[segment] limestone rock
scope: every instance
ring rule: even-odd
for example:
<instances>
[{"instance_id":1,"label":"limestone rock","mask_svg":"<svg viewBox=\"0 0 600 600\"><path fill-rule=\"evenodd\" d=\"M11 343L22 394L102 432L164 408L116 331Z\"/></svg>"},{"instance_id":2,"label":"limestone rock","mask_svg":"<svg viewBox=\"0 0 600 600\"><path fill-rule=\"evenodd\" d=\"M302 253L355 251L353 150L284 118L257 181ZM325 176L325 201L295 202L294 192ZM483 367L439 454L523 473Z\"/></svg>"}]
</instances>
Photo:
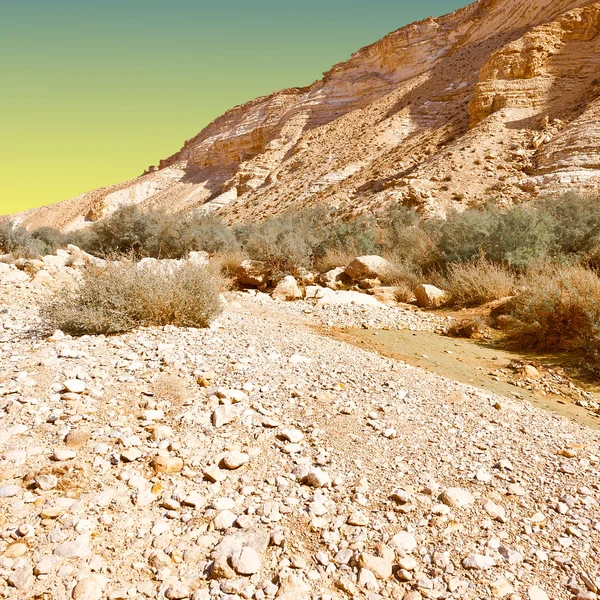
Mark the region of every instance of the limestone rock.
<instances>
[{"instance_id":1,"label":"limestone rock","mask_svg":"<svg viewBox=\"0 0 600 600\"><path fill-rule=\"evenodd\" d=\"M267 284L271 271L270 266L263 262L254 260L247 259L240 264L236 271L236 277L238 282L242 285L254 287L260 287Z\"/></svg>"},{"instance_id":2,"label":"limestone rock","mask_svg":"<svg viewBox=\"0 0 600 600\"><path fill-rule=\"evenodd\" d=\"M392 267L391 263L382 257L375 255L368 255L355 258L345 269L345 273L351 280L356 281L367 279L375 279L384 277L390 271Z\"/></svg>"},{"instance_id":3,"label":"limestone rock","mask_svg":"<svg viewBox=\"0 0 600 600\"><path fill-rule=\"evenodd\" d=\"M468 507L473 504L474 500L473 496L469 491L462 488L447 488L442 494L440 498L446 505L452 508L463 508Z\"/></svg>"},{"instance_id":4,"label":"limestone rock","mask_svg":"<svg viewBox=\"0 0 600 600\"><path fill-rule=\"evenodd\" d=\"M152 462L152 466L157 473L175 473L180 472L183 468L183 460L179 457L170 457L156 456Z\"/></svg>"},{"instance_id":5,"label":"limestone rock","mask_svg":"<svg viewBox=\"0 0 600 600\"><path fill-rule=\"evenodd\" d=\"M283 301L290 301L302 298L302 292L296 280L293 276L289 275L279 281L272 293L273 297Z\"/></svg>"},{"instance_id":6,"label":"limestone rock","mask_svg":"<svg viewBox=\"0 0 600 600\"><path fill-rule=\"evenodd\" d=\"M447 298L447 293L444 291L432 285L426 284L421 284L414 289L414 294L417 301L417 306L424 308L434 308L442 305Z\"/></svg>"}]
</instances>

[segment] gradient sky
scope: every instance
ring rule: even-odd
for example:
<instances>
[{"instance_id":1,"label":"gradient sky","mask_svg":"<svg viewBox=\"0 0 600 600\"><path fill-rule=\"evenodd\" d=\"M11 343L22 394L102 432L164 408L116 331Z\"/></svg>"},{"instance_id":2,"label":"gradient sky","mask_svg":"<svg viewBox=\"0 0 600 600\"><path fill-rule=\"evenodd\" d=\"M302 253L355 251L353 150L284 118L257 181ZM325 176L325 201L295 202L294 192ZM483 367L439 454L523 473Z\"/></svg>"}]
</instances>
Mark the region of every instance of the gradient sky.
<instances>
[{"instance_id":1,"label":"gradient sky","mask_svg":"<svg viewBox=\"0 0 600 600\"><path fill-rule=\"evenodd\" d=\"M347 59L353 52L405 24L431 15L439 16L466 4L469 0L313 0L218 0L0 0L0 213L8 213L69 198L94 188L135 177L150 165L175 152L209 122L233 106L285 87L309 85L336 63Z\"/></svg>"}]
</instances>

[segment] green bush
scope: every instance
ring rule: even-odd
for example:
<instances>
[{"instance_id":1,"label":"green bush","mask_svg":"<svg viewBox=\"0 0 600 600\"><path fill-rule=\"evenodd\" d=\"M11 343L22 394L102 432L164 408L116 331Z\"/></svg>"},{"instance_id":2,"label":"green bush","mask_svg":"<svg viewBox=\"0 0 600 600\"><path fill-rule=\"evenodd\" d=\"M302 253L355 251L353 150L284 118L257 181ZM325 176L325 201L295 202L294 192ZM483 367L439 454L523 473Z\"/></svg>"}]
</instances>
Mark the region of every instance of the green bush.
<instances>
[{"instance_id":1,"label":"green bush","mask_svg":"<svg viewBox=\"0 0 600 600\"><path fill-rule=\"evenodd\" d=\"M586 196L576 193L569 193L557 198L549 198L537 203L538 209L544 211L551 220L554 240L554 246L553 250L556 255L566 255L589 254L600 244L600 196Z\"/></svg>"},{"instance_id":2,"label":"green bush","mask_svg":"<svg viewBox=\"0 0 600 600\"><path fill-rule=\"evenodd\" d=\"M492 232L496 228L499 218L499 211L493 208L480 210L476 209L469 210L462 212L452 211L440 225L440 229L438 245L446 263L463 262L475 259L481 255L484 250Z\"/></svg>"},{"instance_id":3,"label":"green bush","mask_svg":"<svg viewBox=\"0 0 600 600\"><path fill-rule=\"evenodd\" d=\"M439 220L424 221L413 208L408 208L396 205L392 205L383 218L379 218L380 236L391 261L406 266L410 265L412 270L429 271L440 268L442 261L442 254L439 248L439 228L440 224Z\"/></svg>"},{"instance_id":4,"label":"green bush","mask_svg":"<svg viewBox=\"0 0 600 600\"><path fill-rule=\"evenodd\" d=\"M72 335L101 334L114 334L131 330L139 326L163 326L168 324L187 327L205 327L223 310L219 295L221 283L219 275L209 269L190 264L174 269L140 269L132 262L121 262L100 268L90 267L83 272L83 281L74 289L66 288L60 292L56 298L41 308L42 321L51 329L59 329Z\"/></svg>"}]
</instances>

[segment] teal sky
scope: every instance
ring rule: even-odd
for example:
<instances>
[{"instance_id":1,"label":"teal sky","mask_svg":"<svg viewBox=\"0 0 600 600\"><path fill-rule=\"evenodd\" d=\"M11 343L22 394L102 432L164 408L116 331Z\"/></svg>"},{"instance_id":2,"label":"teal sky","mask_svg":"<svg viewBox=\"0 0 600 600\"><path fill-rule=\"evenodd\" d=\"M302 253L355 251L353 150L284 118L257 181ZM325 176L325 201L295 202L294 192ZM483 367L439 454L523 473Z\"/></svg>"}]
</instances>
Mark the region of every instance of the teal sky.
<instances>
[{"instance_id":1,"label":"teal sky","mask_svg":"<svg viewBox=\"0 0 600 600\"><path fill-rule=\"evenodd\" d=\"M468 3L464 0L304 0L300 3L269 0L225 0L209 2L202 0L22 0L11 2L0 0L0 76L2 83L0 107L0 213L8 213L65 199L99 186L129 179L173 152L228 108L281 88L311 84L334 64L349 58L351 53L411 21L442 15Z\"/></svg>"}]
</instances>

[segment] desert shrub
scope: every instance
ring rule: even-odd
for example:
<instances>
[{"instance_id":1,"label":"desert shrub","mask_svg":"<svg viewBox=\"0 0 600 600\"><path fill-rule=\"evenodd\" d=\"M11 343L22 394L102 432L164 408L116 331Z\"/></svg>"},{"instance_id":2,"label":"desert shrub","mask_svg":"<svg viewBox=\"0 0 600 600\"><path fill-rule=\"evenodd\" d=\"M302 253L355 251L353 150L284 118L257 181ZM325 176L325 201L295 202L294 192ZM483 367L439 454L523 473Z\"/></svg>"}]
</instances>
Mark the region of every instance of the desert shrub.
<instances>
[{"instance_id":1,"label":"desert shrub","mask_svg":"<svg viewBox=\"0 0 600 600\"><path fill-rule=\"evenodd\" d=\"M314 259L314 268L321 273L325 273L333 269L340 267L344 267L350 264L360 253L355 249L344 249L332 248L327 250L324 256Z\"/></svg>"},{"instance_id":2,"label":"desert shrub","mask_svg":"<svg viewBox=\"0 0 600 600\"><path fill-rule=\"evenodd\" d=\"M31 236L24 227L17 225L13 221L5 220L0 223L0 253L13 254L21 251L22 254L27 254L26 248L31 248L33 251L35 243L32 243Z\"/></svg>"},{"instance_id":3,"label":"desert shrub","mask_svg":"<svg viewBox=\"0 0 600 600\"><path fill-rule=\"evenodd\" d=\"M65 288L57 297L41 309L42 320L52 329L59 329L72 335L99 334L113 334L130 330L140 326L164 325L171 324L179 326L204 327L222 311L219 293L219 277L214 271L188 263L179 269L140 269L132 262L122 262L99 268L89 267L83 273L83 281L74 289Z\"/></svg>"},{"instance_id":4,"label":"desert shrub","mask_svg":"<svg viewBox=\"0 0 600 600\"><path fill-rule=\"evenodd\" d=\"M483 318L477 316L460 319L455 321L454 321L446 331L446 335L452 337L470 339L478 339L486 336L489 330Z\"/></svg>"},{"instance_id":5,"label":"desert shrub","mask_svg":"<svg viewBox=\"0 0 600 600\"><path fill-rule=\"evenodd\" d=\"M320 258L333 251L349 254L354 254L353 259L357 256L375 254L380 253L381 247L377 240L378 232L375 219L362 215L341 220L337 210L332 210L326 215L324 223L318 221L314 224L320 228L319 236L320 240L313 253L314 258Z\"/></svg>"},{"instance_id":6,"label":"desert shrub","mask_svg":"<svg viewBox=\"0 0 600 600\"><path fill-rule=\"evenodd\" d=\"M482 250L490 260L503 263L518 268L524 268L528 265L546 256L554 244L553 225L548 215L532 206L525 207L517 206L505 212L494 211L496 218L489 236L482 245Z\"/></svg>"},{"instance_id":7,"label":"desert shrub","mask_svg":"<svg viewBox=\"0 0 600 600\"><path fill-rule=\"evenodd\" d=\"M397 302L406 303L413 301L415 297L414 292L414 286L407 282L408 281L400 280L393 284L394 290L394 297Z\"/></svg>"},{"instance_id":8,"label":"desert shrub","mask_svg":"<svg viewBox=\"0 0 600 600\"><path fill-rule=\"evenodd\" d=\"M435 220L427 222L423 221L414 208L408 208L396 205L392 205L383 218L379 219L380 233L383 245L387 248L387 253L395 257L395 262L399 261L406 265L410 264L421 270L427 271L440 267L442 256L438 244L439 221Z\"/></svg>"},{"instance_id":9,"label":"desert shrub","mask_svg":"<svg viewBox=\"0 0 600 600\"><path fill-rule=\"evenodd\" d=\"M448 268L446 279L445 288L449 295L449 304L461 306L476 306L508 296L513 293L516 283L516 278L514 273L504 266L493 263L483 257L478 260L451 264Z\"/></svg>"},{"instance_id":10,"label":"desert shrub","mask_svg":"<svg viewBox=\"0 0 600 600\"><path fill-rule=\"evenodd\" d=\"M586 196L576 193L569 193L555 198L550 198L536 203L537 208L547 214L550 219L553 232L553 250L555 254L572 255L592 252L600 244L600 196Z\"/></svg>"},{"instance_id":11,"label":"desert shrub","mask_svg":"<svg viewBox=\"0 0 600 600\"><path fill-rule=\"evenodd\" d=\"M439 246L446 263L463 262L472 260L482 255L494 262L522 269L531 263L547 256L554 246L554 224L549 214L533 206L524 207L518 206L504 212L495 207L487 207L452 213L440 226Z\"/></svg>"},{"instance_id":12,"label":"desert shrub","mask_svg":"<svg viewBox=\"0 0 600 600\"><path fill-rule=\"evenodd\" d=\"M118 256L166 258L181 258L187 255L190 251L203 250L211 253L239 248L234 231L215 216L178 213L167 213L163 211L143 211L133 204L122 207L106 218L93 224L86 230L72 234L69 240L88 252L107 258Z\"/></svg>"},{"instance_id":13,"label":"desert shrub","mask_svg":"<svg viewBox=\"0 0 600 600\"><path fill-rule=\"evenodd\" d=\"M237 237L244 249L252 259L268 262L277 269L284 270L292 270L298 267L307 267L311 264L315 248L319 242L319 230L312 221L312 215L301 212L294 215L289 214L276 218L269 219L260 223L249 224L238 228Z\"/></svg>"},{"instance_id":14,"label":"desert shrub","mask_svg":"<svg viewBox=\"0 0 600 600\"><path fill-rule=\"evenodd\" d=\"M446 263L463 262L475 259L480 256L492 232L496 226L499 218L499 211L493 209L473 209L462 212L452 211L440 225L438 245Z\"/></svg>"},{"instance_id":15,"label":"desert shrub","mask_svg":"<svg viewBox=\"0 0 600 600\"><path fill-rule=\"evenodd\" d=\"M600 279L595 272L585 267L577 266L557 268L551 264L540 268L533 269L529 272L522 288L511 304L511 315L515 318L509 331L510 337L522 347L549 350L581 351L588 359L588 367L600 373Z\"/></svg>"},{"instance_id":16,"label":"desert shrub","mask_svg":"<svg viewBox=\"0 0 600 600\"><path fill-rule=\"evenodd\" d=\"M205 251L211 253L233 253L241 250L240 246L236 238L234 230L216 216L212 215L191 215L186 221L186 225L184 234L185 244L188 250Z\"/></svg>"},{"instance_id":17,"label":"desert shrub","mask_svg":"<svg viewBox=\"0 0 600 600\"><path fill-rule=\"evenodd\" d=\"M38 258L45 255L53 253L60 247L66 244L66 236L57 230L47 227L38 228L31 233L23 227L15 224L10 221L4 221L0 223L0 253L9 253L15 258Z\"/></svg>"},{"instance_id":18,"label":"desert shrub","mask_svg":"<svg viewBox=\"0 0 600 600\"><path fill-rule=\"evenodd\" d=\"M49 227L39 227L32 231L30 235L31 239L39 242L44 245L44 254L52 254L59 248L66 246L68 242L68 235L63 233L56 229Z\"/></svg>"},{"instance_id":19,"label":"desert shrub","mask_svg":"<svg viewBox=\"0 0 600 600\"><path fill-rule=\"evenodd\" d=\"M252 259L268 262L276 269L283 271L293 271L299 268L309 268L325 258L328 254L332 256L336 253L354 257L361 254L370 254L379 249L377 242L377 231L373 220L362 216L344 220L340 218L338 210L325 207L318 207L287 214L256 223L236 227L236 236L241 246Z\"/></svg>"},{"instance_id":20,"label":"desert shrub","mask_svg":"<svg viewBox=\"0 0 600 600\"><path fill-rule=\"evenodd\" d=\"M109 216L91 225L87 230L80 232L78 236L74 236L73 242L86 251L98 256L107 257L122 255L129 255L148 256L145 250L149 242L156 234L158 217L156 213L148 211L143 211L134 205L127 205L118 209Z\"/></svg>"},{"instance_id":21,"label":"desert shrub","mask_svg":"<svg viewBox=\"0 0 600 600\"><path fill-rule=\"evenodd\" d=\"M231 250L229 251L220 252L211 259L211 264L215 270L219 272L224 276L229 278L233 278L239 265L249 257L243 250Z\"/></svg>"}]
</instances>

